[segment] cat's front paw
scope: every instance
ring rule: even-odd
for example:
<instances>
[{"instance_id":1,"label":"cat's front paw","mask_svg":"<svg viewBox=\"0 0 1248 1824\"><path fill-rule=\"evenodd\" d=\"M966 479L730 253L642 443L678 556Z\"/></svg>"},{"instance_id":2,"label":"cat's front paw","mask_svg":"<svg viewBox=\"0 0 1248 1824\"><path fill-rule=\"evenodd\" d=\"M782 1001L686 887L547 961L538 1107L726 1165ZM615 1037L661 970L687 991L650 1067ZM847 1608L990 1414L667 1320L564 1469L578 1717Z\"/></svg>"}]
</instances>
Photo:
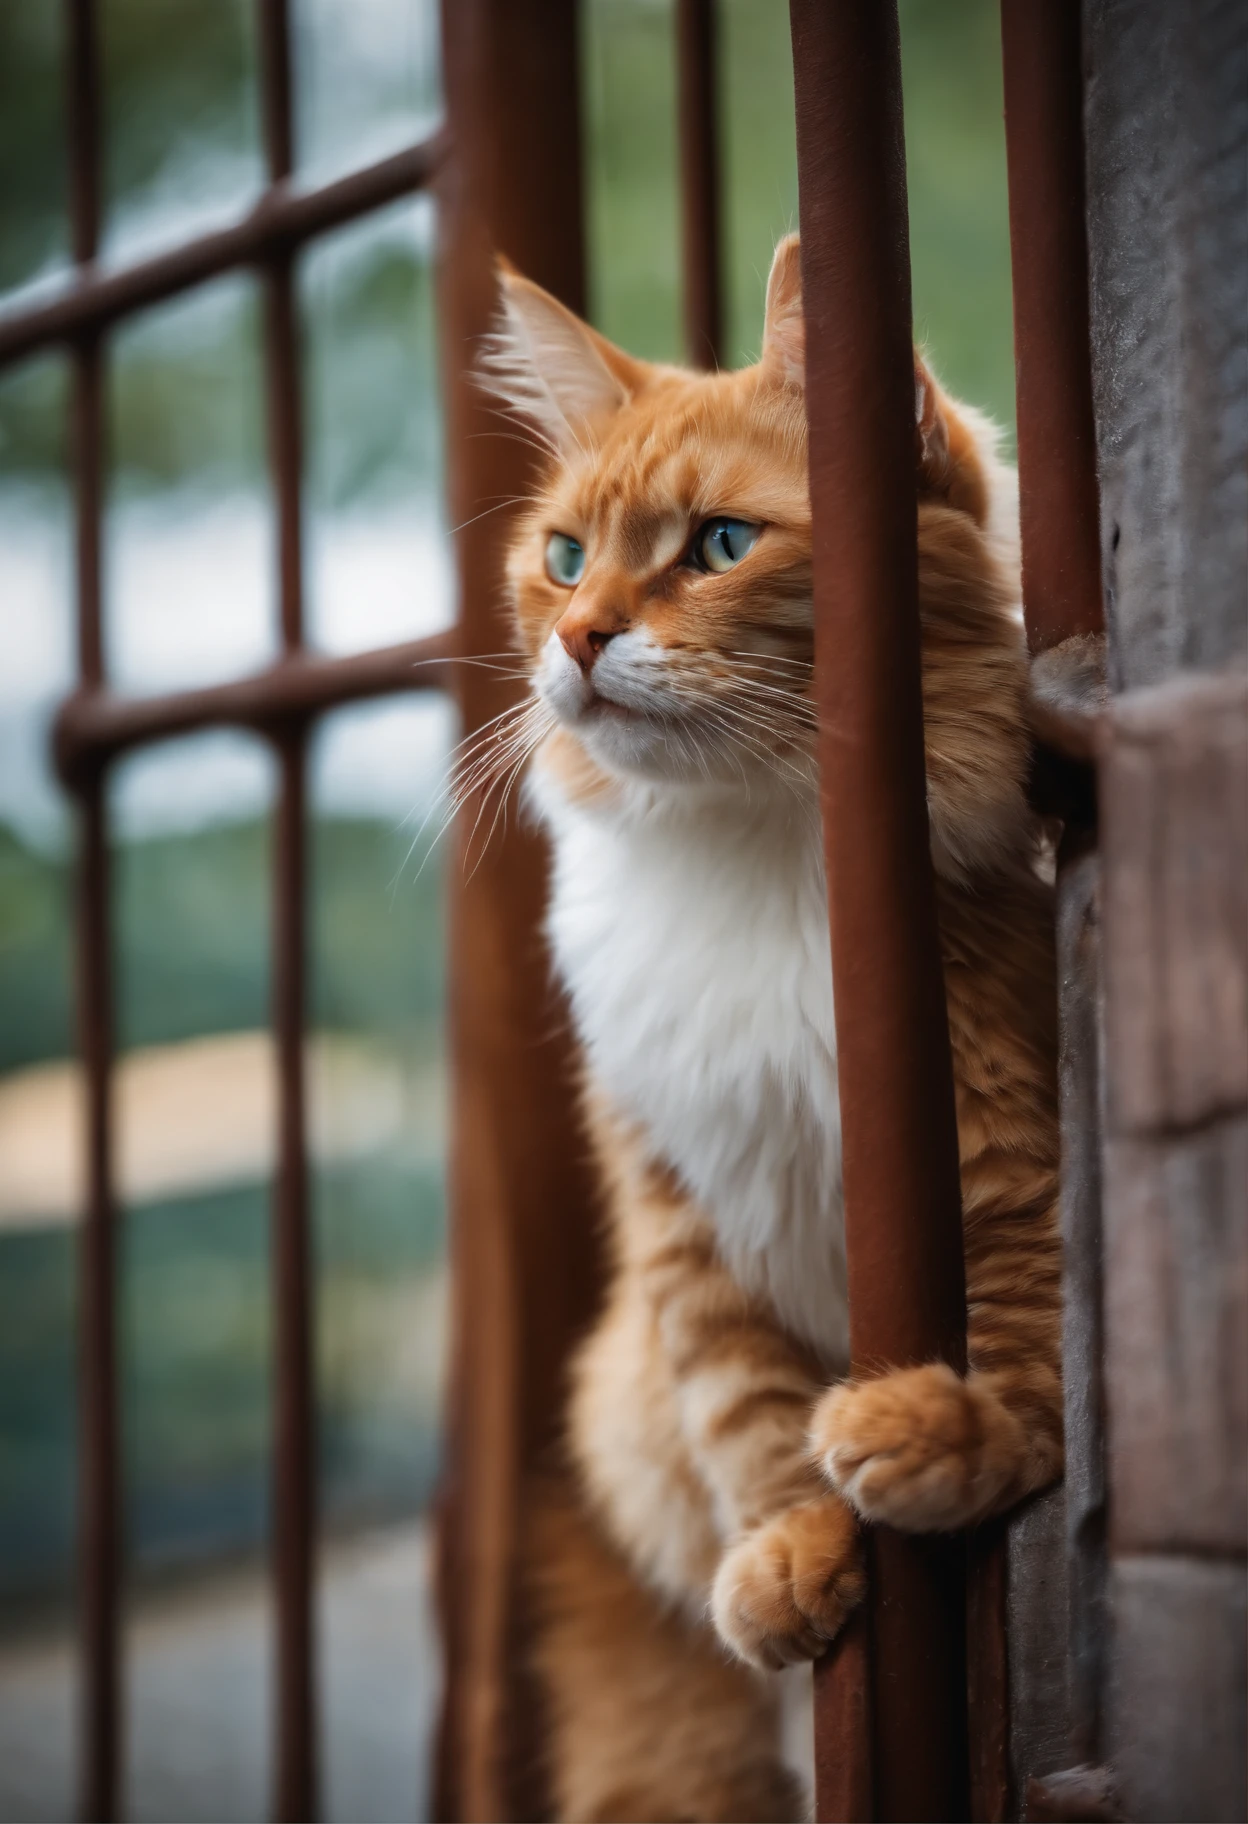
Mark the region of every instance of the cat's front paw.
<instances>
[{"instance_id":1,"label":"cat's front paw","mask_svg":"<svg viewBox=\"0 0 1248 1824\"><path fill-rule=\"evenodd\" d=\"M715 1626L727 1646L746 1662L770 1671L821 1655L865 1593L866 1584L856 1518L840 1498L830 1496L792 1507L753 1529L725 1553L714 1582L711 1605Z\"/></svg>"},{"instance_id":2,"label":"cat's front paw","mask_svg":"<svg viewBox=\"0 0 1248 1824\"><path fill-rule=\"evenodd\" d=\"M974 1523L1021 1493L1020 1474L1030 1452L1023 1427L992 1388L973 1378L963 1379L946 1365L934 1364L831 1388L816 1407L810 1433L813 1450L828 1480L863 1517L909 1531L951 1530Z\"/></svg>"}]
</instances>

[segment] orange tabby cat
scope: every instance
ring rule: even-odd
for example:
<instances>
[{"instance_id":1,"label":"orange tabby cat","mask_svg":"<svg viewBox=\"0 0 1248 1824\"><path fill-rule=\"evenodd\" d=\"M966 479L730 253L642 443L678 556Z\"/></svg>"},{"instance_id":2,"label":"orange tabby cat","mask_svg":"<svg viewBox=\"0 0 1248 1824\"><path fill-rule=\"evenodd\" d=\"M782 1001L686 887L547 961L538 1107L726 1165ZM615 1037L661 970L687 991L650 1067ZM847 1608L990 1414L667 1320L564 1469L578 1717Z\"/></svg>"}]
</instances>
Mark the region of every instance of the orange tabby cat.
<instances>
[{"instance_id":1,"label":"orange tabby cat","mask_svg":"<svg viewBox=\"0 0 1248 1824\"><path fill-rule=\"evenodd\" d=\"M550 934L583 1049L586 1106L609 1205L614 1265L604 1312L576 1360L568 1424L570 1483L541 1506L531 1544L539 1581L538 1666L549 1701L552 1780L561 1818L777 1819L798 1816L808 1803L784 1738L781 1668L819 1654L863 1593L858 1517L916 1530L963 1527L1053 1480L1061 1464L1054 990L1050 895L1035 873L1036 832L1023 795L1028 753L1009 478L983 420L950 402L916 360L918 515L928 786L961 1144L971 1370L964 1379L936 1365L849 1382L835 1037L812 733L811 559L798 246L782 243L770 274L762 360L741 373L698 374L630 359L517 274L503 273L504 318L487 361L487 385L541 436L550 461L512 549L508 580L534 693L504 750L512 763L533 751L528 790L553 840Z\"/></svg>"}]
</instances>

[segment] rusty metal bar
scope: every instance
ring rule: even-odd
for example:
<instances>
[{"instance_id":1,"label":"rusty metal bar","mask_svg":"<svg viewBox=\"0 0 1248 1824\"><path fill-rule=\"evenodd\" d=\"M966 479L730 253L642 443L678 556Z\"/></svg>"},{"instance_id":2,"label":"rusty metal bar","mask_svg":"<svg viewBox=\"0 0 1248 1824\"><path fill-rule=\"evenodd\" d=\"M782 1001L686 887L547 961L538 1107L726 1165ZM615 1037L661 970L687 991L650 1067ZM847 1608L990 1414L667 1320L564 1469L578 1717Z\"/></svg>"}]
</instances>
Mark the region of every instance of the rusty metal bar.
<instances>
[{"instance_id":1,"label":"rusty metal bar","mask_svg":"<svg viewBox=\"0 0 1248 1824\"><path fill-rule=\"evenodd\" d=\"M121 1492L116 1307L117 1281L117 1226L113 1187L110 1105L112 1042L110 877L104 781L97 775L80 795L76 922L78 1043L85 1071L87 1197L80 1243L80 1487L79 1491L82 1655L80 1766L80 1816L95 1823L118 1816L120 1783L121 1687L119 1636L119 1588L121 1568Z\"/></svg>"},{"instance_id":2,"label":"rusty metal bar","mask_svg":"<svg viewBox=\"0 0 1248 1824\"><path fill-rule=\"evenodd\" d=\"M1024 608L1029 644L1033 652L1103 628L1098 486L1091 378L1082 119L1081 7L1078 0L1002 0L1001 10L1014 317Z\"/></svg>"},{"instance_id":3,"label":"rusty metal bar","mask_svg":"<svg viewBox=\"0 0 1248 1824\"><path fill-rule=\"evenodd\" d=\"M1083 132L1082 9L1078 0L1050 0L1042 6L1002 0L1001 16L1014 318L1023 605L1029 647L1034 654L1104 629L1099 496L1092 383ZM1034 723L1042 743L1038 776L1066 823L1057 856L1056 895L1062 1159L1061 1215L1065 1285L1067 1605L1071 1757L1086 1765L1043 1784L1032 1780L1026 1793L1028 1816L1077 1815L1111 1815L1104 1790L1098 1792L1101 1726L1106 1566L1101 1266L1100 973L1099 863L1096 854L1095 718L1052 709Z\"/></svg>"},{"instance_id":4,"label":"rusty metal bar","mask_svg":"<svg viewBox=\"0 0 1248 1824\"><path fill-rule=\"evenodd\" d=\"M695 366L717 368L723 357L723 323L721 278L722 206L716 78L716 0L677 0L676 16L685 341L688 358Z\"/></svg>"},{"instance_id":5,"label":"rusty metal bar","mask_svg":"<svg viewBox=\"0 0 1248 1824\"><path fill-rule=\"evenodd\" d=\"M84 1820L112 1819L119 1809L121 1721L119 1598L122 1547L117 1339L117 1224L111 1154L111 1075L113 1040L111 977L111 893L105 784L99 772L85 781L80 797L76 937L78 1043L84 1066L87 1183L80 1252L80 1539L82 1640L80 1810ZM101 551L103 423L103 362L99 340L88 335L72 351L72 454L76 525L76 604L80 687L98 690L103 678ZM99 232L99 49L94 0L67 0L67 112L72 248L79 271L88 270L96 255Z\"/></svg>"},{"instance_id":6,"label":"rusty metal bar","mask_svg":"<svg viewBox=\"0 0 1248 1824\"><path fill-rule=\"evenodd\" d=\"M314 1598L316 1535L315 1411L313 1390L312 1291L304 1080L304 1022L306 979L306 735L302 726L287 731L276 743L281 772L275 828L273 936L273 1012L279 1086L277 1171L273 1215L273 1290L275 1346L275 1432L273 1546L276 1589L276 1743L274 1815L283 1824L297 1824L318 1814Z\"/></svg>"},{"instance_id":7,"label":"rusty metal bar","mask_svg":"<svg viewBox=\"0 0 1248 1824\"><path fill-rule=\"evenodd\" d=\"M898 21L893 0L791 0L805 319L820 753L840 1089L852 1356L860 1370L942 1359L965 1366L965 1301L954 1099L926 809L918 620L912 335ZM869 1681L870 1770L861 1767L862 1739L836 1743L847 1771L816 1799L820 1818L856 1818L869 1780L875 1819L936 1819L966 1817L964 1606L960 1542L914 1539L880 1528L872 1535L866 1652L857 1631L818 1676L816 1729L823 1738L864 1710L862 1684Z\"/></svg>"},{"instance_id":8,"label":"rusty metal bar","mask_svg":"<svg viewBox=\"0 0 1248 1824\"><path fill-rule=\"evenodd\" d=\"M274 743L280 771L273 863L273 1018L278 1076L278 1140L273 1212L274 1411L273 1551L276 1592L276 1670L274 1816L284 1824L313 1819L319 1814L314 1611L316 1536L316 1433L312 1338L312 1287L304 1071L307 929L306 898L306 720L283 726ZM274 248L265 265L265 353L270 461L278 523L278 595L283 651L287 662L297 661L303 642L301 508L301 404L293 248ZM278 185L289 178L293 162L290 25L287 0L258 0L263 125L270 182Z\"/></svg>"},{"instance_id":9,"label":"rusty metal bar","mask_svg":"<svg viewBox=\"0 0 1248 1824\"><path fill-rule=\"evenodd\" d=\"M445 137L437 135L317 189L302 191L286 179L270 187L243 219L135 264L109 272L79 271L62 292L39 304L0 312L0 366L10 365L38 349L102 329L121 318L240 267L255 265L429 185L446 155Z\"/></svg>"},{"instance_id":10,"label":"rusty metal bar","mask_svg":"<svg viewBox=\"0 0 1248 1824\"><path fill-rule=\"evenodd\" d=\"M66 121L69 161L71 236L73 258L78 266L89 265L96 256L99 234L98 162L100 146L99 56L94 0L67 0L67 64Z\"/></svg>"},{"instance_id":11,"label":"rusty metal bar","mask_svg":"<svg viewBox=\"0 0 1248 1824\"><path fill-rule=\"evenodd\" d=\"M550 1816L541 1784L540 1719L532 1686L519 1559L530 1477L550 1463L563 1412L568 1353L593 1310L598 1281L593 1181L570 1093L575 1074L564 1005L554 988L542 934L548 857L537 832L513 819L470 868L451 870L450 936L452 1357L447 1464L439 1522L439 1595L445 1674L433 1816L446 1821ZM439 188L439 298L451 513L461 527L456 539L464 654L494 654L509 639L500 586L513 517L481 508L527 494L534 476L532 456L472 382L472 360L499 307L492 258L495 247L578 312L585 309L585 277L579 124L578 0L442 0L445 87L456 155ZM484 667L465 665L457 679L465 733L517 698L519 686Z\"/></svg>"},{"instance_id":12,"label":"rusty metal bar","mask_svg":"<svg viewBox=\"0 0 1248 1824\"><path fill-rule=\"evenodd\" d=\"M224 726L275 732L293 719L305 719L347 702L416 689L451 688L455 678L457 634L453 628L425 638L342 657L326 657L302 648L252 676L155 696L131 698L113 695L105 689L81 690L62 704L54 725L53 750L59 777L71 783L130 748L209 727Z\"/></svg>"},{"instance_id":13,"label":"rusty metal bar","mask_svg":"<svg viewBox=\"0 0 1248 1824\"><path fill-rule=\"evenodd\" d=\"M268 173L271 183L290 177L294 161L293 105L289 15L285 0L258 0L257 22L259 46L259 64L262 96L261 115Z\"/></svg>"},{"instance_id":14,"label":"rusty metal bar","mask_svg":"<svg viewBox=\"0 0 1248 1824\"><path fill-rule=\"evenodd\" d=\"M265 359L268 400L268 426L277 515L279 612L283 649L288 655L298 651L303 640L301 510L302 435L297 311L295 302L293 257L287 250L275 254L265 271Z\"/></svg>"}]
</instances>

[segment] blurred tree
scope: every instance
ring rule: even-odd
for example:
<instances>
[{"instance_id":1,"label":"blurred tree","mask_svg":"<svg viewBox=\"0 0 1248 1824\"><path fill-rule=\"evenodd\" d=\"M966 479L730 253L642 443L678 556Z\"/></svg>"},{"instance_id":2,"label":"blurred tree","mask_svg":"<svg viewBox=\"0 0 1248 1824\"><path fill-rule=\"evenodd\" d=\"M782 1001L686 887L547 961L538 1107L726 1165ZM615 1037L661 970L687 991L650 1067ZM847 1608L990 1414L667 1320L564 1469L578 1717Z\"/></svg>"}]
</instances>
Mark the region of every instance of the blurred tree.
<instances>
[{"instance_id":1,"label":"blurred tree","mask_svg":"<svg viewBox=\"0 0 1248 1824\"><path fill-rule=\"evenodd\" d=\"M6 0L0 7L0 290L13 288L68 255L67 172L63 125L63 8L46 0Z\"/></svg>"},{"instance_id":2,"label":"blurred tree","mask_svg":"<svg viewBox=\"0 0 1248 1824\"><path fill-rule=\"evenodd\" d=\"M236 188L248 176L254 185L261 177L253 31L255 8L244 0L103 0L100 10L103 74L103 195L106 234L114 231L145 194L158 186L183 190L182 207L195 206L212 186Z\"/></svg>"}]
</instances>

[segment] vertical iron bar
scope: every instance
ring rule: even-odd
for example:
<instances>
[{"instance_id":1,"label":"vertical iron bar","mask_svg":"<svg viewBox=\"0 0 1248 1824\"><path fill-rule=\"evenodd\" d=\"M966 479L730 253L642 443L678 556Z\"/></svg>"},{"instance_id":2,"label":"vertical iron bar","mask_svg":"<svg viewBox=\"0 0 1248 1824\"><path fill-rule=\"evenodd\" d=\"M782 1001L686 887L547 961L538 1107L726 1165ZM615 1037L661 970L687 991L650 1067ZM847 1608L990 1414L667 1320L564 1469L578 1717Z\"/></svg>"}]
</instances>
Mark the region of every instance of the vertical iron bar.
<instances>
[{"instance_id":1,"label":"vertical iron bar","mask_svg":"<svg viewBox=\"0 0 1248 1824\"><path fill-rule=\"evenodd\" d=\"M722 212L716 72L716 0L677 0L677 52L685 341L688 359L697 367L719 367L723 353L721 268Z\"/></svg>"},{"instance_id":2,"label":"vertical iron bar","mask_svg":"<svg viewBox=\"0 0 1248 1824\"><path fill-rule=\"evenodd\" d=\"M80 1248L80 1509L81 1617L83 1648L80 1813L94 1824L117 1817L119 1808L121 1703L118 1591L121 1551L117 1337L116 1332L117 1228L112 1186L111 1125L112 999L110 989L110 876L104 774L96 772L80 794L77 909L78 1035L85 1075L87 1198Z\"/></svg>"},{"instance_id":3,"label":"vertical iron bar","mask_svg":"<svg viewBox=\"0 0 1248 1824\"><path fill-rule=\"evenodd\" d=\"M1097 635L1104 629L1099 497L1093 400L1083 132L1082 9L1078 0L1002 0L1001 18L1013 295L1024 618L1030 650L1037 654L1076 636ZM1065 1260L1063 1357L1066 1369L1066 1486L1069 1706L1072 1754L1084 1766L1100 1762L1107 1563L1105 1466L1102 1409L1104 1367L1101 1268L1101 1146L1098 1093L1100 957L1096 831L1071 824L1062 833L1056 877L1062 1161L1061 1214Z\"/></svg>"},{"instance_id":4,"label":"vertical iron bar","mask_svg":"<svg viewBox=\"0 0 1248 1824\"><path fill-rule=\"evenodd\" d=\"M110 879L105 774L96 768L80 789L76 956L78 1044L85 1074L86 1192L80 1255L80 1535L82 1648L80 1810L84 1820L111 1820L119 1811L121 1704L119 1593L121 1544L117 1338L117 1226L111 1154L111 1071L113 1046ZM103 362L100 340L94 333L75 344L72 356L72 455L76 526L75 572L79 688L98 686L103 680L101 573ZM80 268L95 261L99 235L98 163L100 150L99 53L94 0L68 0L66 105L73 255Z\"/></svg>"},{"instance_id":5,"label":"vertical iron bar","mask_svg":"<svg viewBox=\"0 0 1248 1824\"><path fill-rule=\"evenodd\" d=\"M275 1353L274 1551L276 1588L277 1682L274 1816L284 1824L313 1819L318 1811L313 1604L315 1541L315 1418L313 1397L312 1302L304 1098L304 1019L307 939L304 894L306 868L305 730L297 725L279 740L280 784L275 830L273 934L273 1012L279 1081L278 1163L274 1205L273 1266Z\"/></svg>"},{"instance_id":6,"label":"vertical iron bar","mask_svg":"<svg viewBox=\"0 0 1248 1824\"><path fill-rule=\"evenodd\" d=\"M965 1366L965 1301L954 1099L926 805L919 647L912 334L898 20L894 0L791 0L805 319L820 753L840 1091L852 1357L861 1370L941 1359ZM864 1706L839 1680L870 1678L872 1816L883 1820L966 1817L963 1542L912 1538L880 1527L872 1533L867 1653L856 1631L818 1680L817 1729L821 1736ZM862 1816L839 1809L857 1780L816 1796L820 1817ZM855 1743L826 1744L829 1753L854 1754Z\"/></svg>"},{"instance_id":7,"label":"vertical iron bar","mask_svg":"<svg viewBox=\"0 0 1248 1824\"><path fill-rule=\"evenodd\" d=\"M539 1745L543 1723L530 1674L532 1622L525 1618L521 1543L533 1474L548 1469L560 1426L569 1352L593 1310L600 1279L593 1179L567 1087L576 1079L566 1009L555 989L542 933L548 858L539 832L514 819L467 867L450 867L450 945L452 1352L447 1451L438 1526L440 1622L445 1672L432 1816L445 1820L549 1817ZM498 310L495 249L578 312L586 307L578 77L580 0L441 0L445 86L453 155L439 175L439 325L446 406L448 487L460 587L459 641L465 655L496 653L509 636L500 583L515 512L481 510L523 497L533 484L533 459L473 382L472 365ZM456 681L464 733L472 733L519 696L515 682L469 664Z\"/></svg>"},{"instance_id":8,"label":"vertical iron bar","mask_svg":"<svg viewBox=\"0 0 1248 1824\"><path fill-rule=\"evenodd\" d=\"M72 246L75 263L85 265L95 260L99 230L98 162L100 153L99 52L94 0L67 0L67 112Z\"/></svg>"},{"instance_id":9,"label":"vertical iron bar","mask_svg":"<svg viewBox=\"0 0 1248 1824\"><path fill-rule=\"evenodd\" d=\"M265 144L267 171L270 182L277 182L289 177L293 167L293 132L292 67L288 0L258 0L259 55L262 96L262 128Z\"/></svg>"},{"instance_id":10,"label":"vertical iron bar","mask_svg":"<svg viewBox=\"0 0 1248 1824\"><path fill-rule=\"evenodd\" d=\"M314 1595L316 1520L316 1461L311 1260L304 1073L307 925L306 904L306 722L292 721L276 742L280 774L273 866L273 1015L279 1087L278 1157L273 1216L275 1434L273 1540L276 1593L277 1679L274 1816L287 1824L316 1817L319 1807L316 1732ZM288 655L302 646L301 444L300 379L293 257L281 253L265 268L265 344L270 460L278 523L278 576L282 645ZM270 182L287 179L293 167L291 48L288 0L258 0L264 128Z\"/></svg>"},{"instance_id":11,"label":"vertical iron bar","mask_svg":"<svg viewBox=\"0 0 1248 1824\"><path fill-rule=\"evenodd\" d=\"M283 649L288 653L298 650L303 642L301 487L302 445L298 329L293 255L282 254L266 267L264 275L268 431L277 516L279 611Z\"/></svg>"},{"instance_id":12,"label":"vertical iron bar","mask_svg":"<svg viewBox=\"0 0 1248 1824\"><path fill-rule=\"evenodd\" d=\"M1091 376L1082 120L1081 8L1078 0L1002 0L1001 13L1014 317L1024 610L1030 648L1037 652L1076 634L1097 633L1103 625L1098 487Z\"/></svg>"}]
</instances>

